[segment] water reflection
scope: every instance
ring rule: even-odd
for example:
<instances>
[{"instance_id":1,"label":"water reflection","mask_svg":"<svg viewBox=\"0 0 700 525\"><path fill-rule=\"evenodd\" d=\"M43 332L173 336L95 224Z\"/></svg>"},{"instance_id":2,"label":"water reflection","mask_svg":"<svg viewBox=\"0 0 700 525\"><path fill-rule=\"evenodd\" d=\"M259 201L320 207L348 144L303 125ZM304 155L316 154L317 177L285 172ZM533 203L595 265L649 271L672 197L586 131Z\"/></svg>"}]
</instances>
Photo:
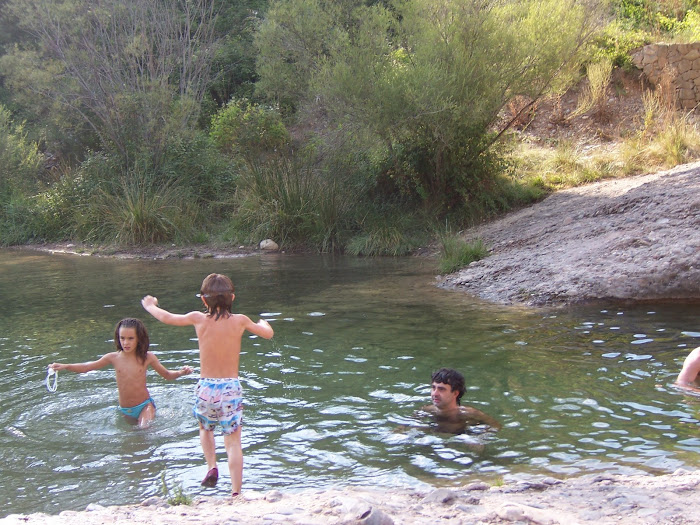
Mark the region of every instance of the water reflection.
<instances>
[{"instance_id":1,"label":"water reflection","mask_svg":"<svg viewBox=\"0 0 700 525\"><path fill-rule=\"evenodd\" d=\"M385 485L460 484L470 480L534 473L562 476L602 470L613 472L669 472L680 466L696 468L700 450L700 399L670 387L689 349L700 344L699 306L592 307L550 311L498 307L433 287L433 266L418 260L267 256L229 260L127 261L0 250L0 365L6 372L0 391L0 458L10 467L0 479L0 502L5 514L83 508L93 500L104 505L136 502L161 492L162 478L192 494L226 495L231 491L222 449L218 450L222 482L213 490L199 487L205 468L190 404L196 374L171 383L149 373L149 389L159 409L155 424L145 432L125 423L116 411L116 386L111 368L80 375L61 373L55 394L45 390L46 364L55 361L88 361L111 350L114 323L133 315L146 321L155 351L165 367L198 366L195 333L155 323L140 307L139 300L146 292L157 296L164 307L181 312L200 307L194 294L204 275L214 271L231 275L236 286L236 309L255 318L263 314L275 327L274 340L244 339L241 370L246 402L243 442L245 460L244 489L317 487L329 484ZM430 400L430 372L445 365L463 372L469 386L462 402L492 415L505 426L498 434L442 435L414 412Z\"/></svg>"}]
</instances>

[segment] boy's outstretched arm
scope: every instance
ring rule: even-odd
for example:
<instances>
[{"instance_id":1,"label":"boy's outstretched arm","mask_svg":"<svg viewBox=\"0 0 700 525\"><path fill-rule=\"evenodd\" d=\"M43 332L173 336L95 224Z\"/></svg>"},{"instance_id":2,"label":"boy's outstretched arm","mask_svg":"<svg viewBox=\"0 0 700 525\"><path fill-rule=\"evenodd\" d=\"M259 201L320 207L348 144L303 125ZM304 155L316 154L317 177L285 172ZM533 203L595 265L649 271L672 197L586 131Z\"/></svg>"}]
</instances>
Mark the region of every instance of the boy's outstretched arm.
<instances>
[{"instance_id":1,"label":"boy's outstretched arm","mask_svg":"<svg viewBox=\"0 0 700 525\"><path fill-rule=\"evenodd\" d=\"M178 326L185 326L195 324L198 318L204 315L200 312L190 312L187 314L173 314L159 307L157 298L150 295L146 295L141 302L145 310L158 320L166 324Z\"/></svg>"},{"instance_id":2,"label":"boy's outstretched arm","mask_svg":"<svg viewBox=\"0 0 700 525\"><path fill-rule=\"evenodd\" d=\"M273 337L274 331L268 321L264 319L260 319L257 323L253 323L252 320L248 319L248 323L246 325L246 330L254 334L264 338L269 339Z\"/></svg>"}]
</instances>

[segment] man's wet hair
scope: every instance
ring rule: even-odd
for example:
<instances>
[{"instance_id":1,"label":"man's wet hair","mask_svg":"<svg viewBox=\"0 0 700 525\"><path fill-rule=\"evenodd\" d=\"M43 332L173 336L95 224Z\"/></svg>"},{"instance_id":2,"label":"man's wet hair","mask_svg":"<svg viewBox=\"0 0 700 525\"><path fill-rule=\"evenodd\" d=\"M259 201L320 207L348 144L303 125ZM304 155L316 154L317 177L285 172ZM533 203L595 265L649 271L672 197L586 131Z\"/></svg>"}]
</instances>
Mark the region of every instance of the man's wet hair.
<instances>
[{"instance_id":1,"label":"man's wet hair","mask_svg":"<svg viewBox=\"0 0 700 525\"><path fill-rule=\"evenodd\" d=\"M431 379L431 383L441 383L450 385L452 391L459 391L458 395L456 399L458 406L460 403L461 398L465 392L465 380L463 375L459 372L453 369L445 368L441 368L433 373Z\"/></svg>"}]
</instances>

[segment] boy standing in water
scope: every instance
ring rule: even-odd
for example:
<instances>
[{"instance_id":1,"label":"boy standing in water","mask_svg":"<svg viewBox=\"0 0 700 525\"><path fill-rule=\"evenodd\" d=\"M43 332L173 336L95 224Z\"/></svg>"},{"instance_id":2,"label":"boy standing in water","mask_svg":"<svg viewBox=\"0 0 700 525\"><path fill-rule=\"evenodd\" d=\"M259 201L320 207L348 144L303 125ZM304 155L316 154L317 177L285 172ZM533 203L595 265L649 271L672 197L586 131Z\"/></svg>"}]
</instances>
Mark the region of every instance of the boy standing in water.
<instances>
[{"instance_id":1,"label":"boy standing in water","mask_svg":"<svg viewBox=\"0 0 700 525\"><path fill-rule=\"evenodd\" d=\"M265 339L273 338L274 332L268 321L262 319L255 323L245 315L232 313L232 303L235 298L233 284L228 277L218 274L210 274L203 281L200 296L207 312L194 311L184 314L173 314L159 307L157 298L147 295L142 300L143 307L160 322L176 326L194 325L199 343L201 374L195 390L194 414L199 423L200 442L209 470L201 485L214 487L218 479L214 433L214 429L219 425L224 433L224 441L232 483L232 495L236 496L241 492L243 463L241 443L242 403L242 391L238 376L242 335L246 330Z\"/></svg>"},{"instance_id":2,"label":"boy standing in water","mask_svg":"<svg viewBox=\"0 0 700 525\"><path fill-rule=\"evenodd\" d=\"M144 325L139 319L125 318L120 321L115 328L114 341L117 351L106 354L96 361L81 363L53 363L48 366L55 371L66 370L77 373L84 373L111 365L115 368L120 411L128 418L137 422L140 427L147 427L155 417L155 405L147 389L146 375L149 366L168 381L194 372L190 366L184 366L178 371L168 370L161 364L156 355L148 351L150 343L148 334Z\"/></svg>"}]
</instances>

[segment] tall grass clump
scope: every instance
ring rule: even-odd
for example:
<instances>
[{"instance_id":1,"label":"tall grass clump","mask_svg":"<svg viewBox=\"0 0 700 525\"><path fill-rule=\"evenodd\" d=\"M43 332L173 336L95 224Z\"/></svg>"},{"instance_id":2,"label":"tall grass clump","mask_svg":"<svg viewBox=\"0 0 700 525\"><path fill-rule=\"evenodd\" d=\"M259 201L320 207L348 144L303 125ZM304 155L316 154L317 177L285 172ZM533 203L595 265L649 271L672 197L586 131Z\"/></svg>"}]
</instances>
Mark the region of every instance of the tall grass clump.
<instances>
[{"instance_id":1,"label":"tall grass clump","mask_svg":"<svg viewBox=\"0 0 700 525\"><path fill-rule=\"evenodd\" d=\"M420 220L413 211L397 205L386 205L366 212L356 221L354 234L349 240L345 248L347 254L359 256L399 256L406 255L421 246L425 239L426 233L422 231Z\"/></svg>"},{"instance_id":2,"label":"tall grass clump","mask_svg":"<svg viewBox=\"0 0 700 525\"><path fill-rule=\"evenodd\" d=\"M274 156L249 164L239 177L237 200L239 206L236 212L233 226L239 240L258 242L265 238L272 238L281 246L289 248L311 248L320 251L334 251L340 247L345 224L351 205L351 197L333 176L316 169L308 158L290 159L283 156Z\"/></svg>"},{"instance_id":3,"label":"tall grass clump","mask_svg":"<svg viewBox=\"0 0 700 525\"><path fill-rule=\"evenodd\" d=\"M439 273L446 274L452 273L468 265L472 262L483 259L489 255L489 250L480 238L472 242L467 242L458 235L454 234L448 234L441 237L441 249L439 259Z\"/></svg>"},{"instance_id":4,"label":"tall grass clump","mask_svg":"<svg viewBox=\"0 0 700 525\"><path fill-rule=\"evenodd\" d=\"M187 207L187 196L172 183L154 183L144 176L131 173L99 190L93 200L83 206L83 223L79 226L87 239L102 242L109 242L121 245L133 245L155 243L173 240L186 235L193 222L193 213Z\"/></svg>"},{"instance_id":5,"label":"tall grass clump","mask_svg":"<svg viewBox=\"0 0 700 525\"><path fill-rule=\"evenodd\" d=\"M646 91L643 96L644 110L644 119L642 128L635 134L624 141L622 148L622 154L627 173L649 172L655 169L668 168L695 160L700 157L700 129L691 119L691 115L678 110L675 106L676 102L671 93L671 89L662 84L654 91Z\"/></svg>"},{"instance_id":6,"label":"tall grass clump","mask_svg":"<svg viewBox=\"0 0 700 525\"><path fill-rule=\"evenodd\" d=\"M583 92L583 96L579 101L578 107L572 113L569 118L575 117L590 112L597 119L603 121L609 117L608 105L608 90L612 75L613 64L611 60L604 58L599 61L588 65L587 70L587 85Z\"/></svg>"}]
</instances>

